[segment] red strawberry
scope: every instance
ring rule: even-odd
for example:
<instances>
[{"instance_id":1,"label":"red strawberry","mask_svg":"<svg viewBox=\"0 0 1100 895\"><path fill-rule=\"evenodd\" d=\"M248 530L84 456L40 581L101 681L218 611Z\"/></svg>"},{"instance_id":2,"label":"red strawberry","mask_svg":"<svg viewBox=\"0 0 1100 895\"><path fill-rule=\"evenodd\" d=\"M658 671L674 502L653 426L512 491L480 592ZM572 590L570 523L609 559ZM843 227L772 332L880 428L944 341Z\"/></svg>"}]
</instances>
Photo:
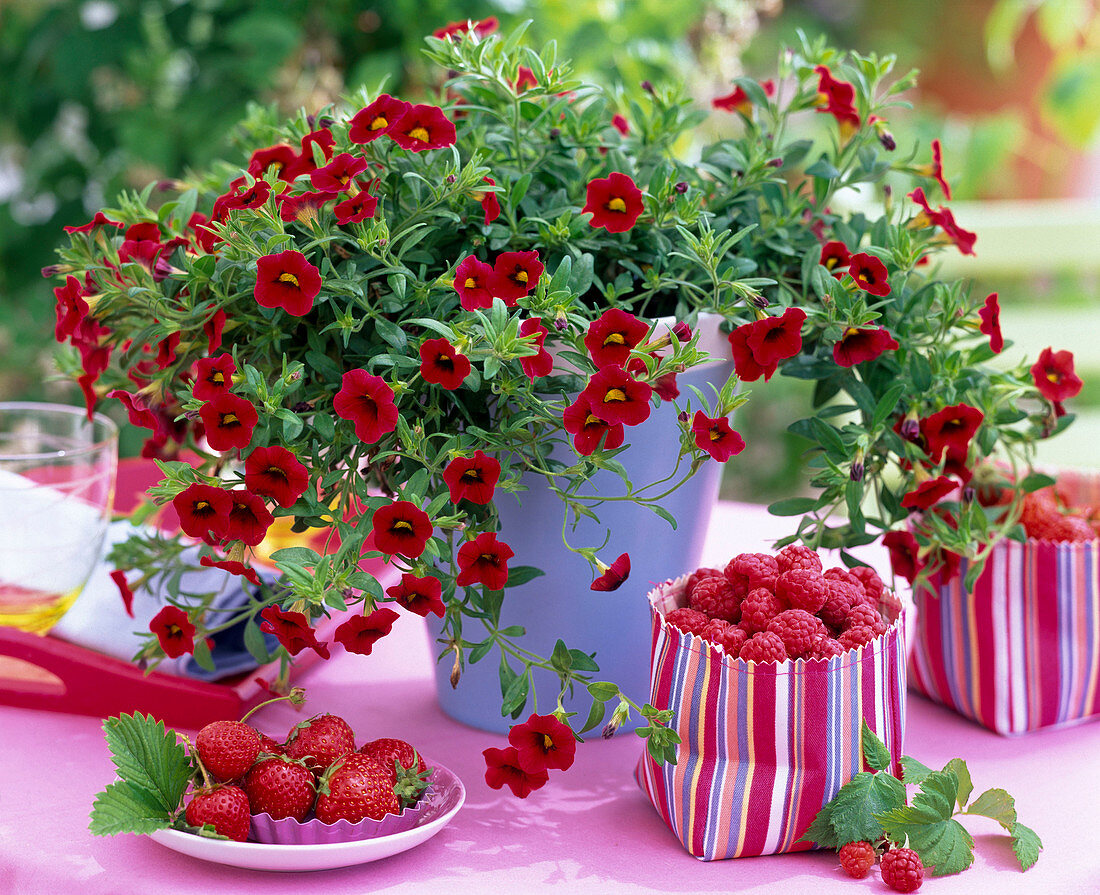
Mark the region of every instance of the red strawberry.
<instances>
[{"instance_id":1,"label":"red strawberry","mask_svg":"<svg viewBox=\"0 0 1100 895\"><path fill-rule=\"evenodd\" d=\"M208 724L200 730L196 737L195 746L199 758L209 773L219 780L226 781L238 779L246 773L255 761L260 751L260 735L249 725L241 721L218 720Z\"/></svg>"},{"instance_id":2,"label":"red strawberry","mask_svg":"<svg viewBox=\"0 0 1100 895\"><path fill-rule=\"evenodd\" d=\"M388 814L400 814L401 805L392 781L393 769L375 759L355 753L341 758L325 771L319 783L315 814L321 822L330 824L342 819L355 823L367 817L378 820Z\"/></svg>"},{"instance_id":3,"label":"red strawberry","mask_svg":"<svg viewBox=\"0 0 1100 895\"><path fill-rule=\"evenodd\" d=\"M304 763L281 756L264 758L257 762L248 773L243 784L251 806L252 814L266 812L275 820L290 817L301 822L313 805L316 795L316 785L314 775Z\"/></svg>"},{"instance_id":4,"label":"red strawberry","mask_svg":"<svg viewBox=\"0 0 1100 895\"><path fill-rule=\"evenodd\" d=\"M402 740L393 738L379 738L365 744L359 749L359 753L381 761L391 767L396 761L402 769L415 769L418 774L424 774L427 769L427 765L417 751L408 743Z\"/></svg>"},{"instance_id":5,"label":"red strawberry","mask_svg":"<svg viewBox=\"0 0 1100 895\"><path fill-rule=\"evenodd\" d=\"M260 734L260 748L261 753L266 753L272 755L285 755L285 746L266 734Z\"/></svg>"},{"instance_id":6,"label":"red strawberry","mask_svg":"<svg viewBox=\"0 0 1100 895\"><path fill-rule=\"evenodd\" d=\"M300 723L291 730L285 745L285 754L291 758L304 760L310 770L319 775L336 760L355 751L354 733L349 725L340 717L329 714L322 714Z\"/></svg>"},{"instance_id":7,"label":"red strawberry","mask_svg":"<svg viewBox=\"0 0 1100 895\"><path fill-rule=\"evenodd\" d=\"M187 804L185 815L187 823L196 827L201 827L205 824L211 825L218 834L237 841L246 841L251 825L249 800L244 790L234 785L219 785L210 788L197 790Z\"/></svg>"}]
</instances>

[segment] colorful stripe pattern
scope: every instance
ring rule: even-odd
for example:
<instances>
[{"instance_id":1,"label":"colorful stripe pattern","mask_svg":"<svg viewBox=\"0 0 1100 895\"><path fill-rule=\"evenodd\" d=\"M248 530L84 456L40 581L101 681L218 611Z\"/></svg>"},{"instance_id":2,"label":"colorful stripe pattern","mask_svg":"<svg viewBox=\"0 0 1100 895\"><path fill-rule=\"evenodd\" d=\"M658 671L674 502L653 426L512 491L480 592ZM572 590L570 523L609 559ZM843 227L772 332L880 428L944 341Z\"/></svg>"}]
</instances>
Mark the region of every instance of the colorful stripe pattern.
<instances>
[{"instance_id":1,"label":"colorful stripe pattern","mask_svg":"<svg viewBox=\"0 0 1100 895\"><path fill-rule=\"evenodd\" d=\"M900 622L875 643L835 659L752 664L726 656L717 646L665 624L664 613L683 604L684 577L660 586L650 594L653 628L650 701L656 708L673 710L672 724L682 738L676 765L658 764L644 751L634 776L666 823L692 855L707 860L807 850L811 844L797 842L822 806L861 769L860 734L862 718L884 739L896 762L901 755L904 723L905 664Z\"/></svg>"}]
</instances>

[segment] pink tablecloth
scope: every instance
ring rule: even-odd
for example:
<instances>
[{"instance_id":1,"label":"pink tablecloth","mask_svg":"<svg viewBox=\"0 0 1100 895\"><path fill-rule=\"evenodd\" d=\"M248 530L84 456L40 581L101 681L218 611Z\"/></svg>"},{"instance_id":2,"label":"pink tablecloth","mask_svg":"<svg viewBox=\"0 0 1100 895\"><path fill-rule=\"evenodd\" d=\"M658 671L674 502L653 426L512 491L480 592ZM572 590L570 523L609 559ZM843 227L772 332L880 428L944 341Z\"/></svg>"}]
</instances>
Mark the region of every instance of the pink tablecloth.
<instances>
[{"instance_id":1,"label":"pink tablecloth","mask_svg":"<svg viewBox=\"0 0 1100 895\"><path fill-rule=\"evenodd\" d=\"M406 738L459 774L468 788L467 805L441 834L409 852L358 867L292 876L234 869L186 858L140 836L93 838L86 830L93 795L115 776L97 719L0 707L0 895L119 895L221 893L501 893L525 892L610 893L770 891L827 893L886 892L877 875L859 883L846 878L830 852L703 863L687 855L637 788L631 774L642 744L633 734L580 746L575 766L523 802L486 787L481 749L505 744L503 737L467 728L440 713L433 697L428 639L418 621L405 617L368 658L338 652L305 677L311 711L335 710L348 719L361 740L385 735ZM1100 851L1090 843L1100 815L1100 724L1004 739L912 694L909 698L906 751L935 768L957 755L968 760L976 788L1004 787L1015 795L1020 819L1038 832L1047 845L1035 869L1021 875L999 826L978 817L966 820L978 843L975 867L959 876L926 881L924 890L933 895L982 892L1089 893L1100 891ZM762 508L726 504L715 515L704 561L718 563L743 550L766 549L768 538L782 533L784 521L770 518ZM257 726L279 736L301 717L288 707L274 706L257 715Z\"/></svg>"}]
</instances>

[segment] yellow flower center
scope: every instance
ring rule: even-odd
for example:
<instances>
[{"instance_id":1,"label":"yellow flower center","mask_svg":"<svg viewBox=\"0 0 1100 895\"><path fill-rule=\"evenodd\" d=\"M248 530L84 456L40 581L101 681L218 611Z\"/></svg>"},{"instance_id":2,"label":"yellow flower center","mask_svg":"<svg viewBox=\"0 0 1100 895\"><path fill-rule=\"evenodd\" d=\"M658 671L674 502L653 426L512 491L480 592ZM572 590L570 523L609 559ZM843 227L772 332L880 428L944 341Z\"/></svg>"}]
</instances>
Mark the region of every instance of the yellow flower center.
<instances>
[{"instance_id":1,"label":"yellow flower center","mask_svg":"<svg viewBox=\"0 0 1100 895\"><path fill-rule=\"evenodd\" d=\"M239 422L237 415L233 413L228 413L221 416L221 425L231 425Z\"/></svg>"},{"instance_id":2,"label":"yellow flower center","mask_svg":"<svg viewBox=\"0 0 1100 895\"><path fill-rule=\"evenodd\" d=\"M594 415L590 414L585 419L584 427L592 425L602 425L604 421Z\"/></svg>"},{"instance_id":3,"label":"yellow flower center","mask_svg":"<svg viewBox=\"0 0 1100 895\"><path fill-rule=\"evenodd\" d=\"M619 389L614 389L614 388L607 391L604 400L605 402L624 402L628 400L625 392Z\"/></svg>"},{"instance_id":4,"label":"yellow flower center","mask_svg":"<svg viewBox=\"0 0 1100 895\"><path fill-rule=\"evenodd\" d=\"M520 269L513 274L512 279L516 282L524 285L528 283L529 278L526 270Z\"/></svg>"},{"instance_id":5,"label":"yellow flower center","mask_svg":"<svg viewBox=\"0 0 1100 895\"><path fill-rule=\"evenodd\" d=\"M1046 378L1053 383L1059 383L1061 377L1059 373L1053 371L1046 373Z\"/></svg>"},{"instance_id":6,"label":"yellow flower center","mask_svg":"<svg viewBox=\"0 0 1100 895\"><path fill-rule=\"evenodd\" d=\"M844 335L844 339L854 335L857 335L859 331L858 328L850 327L845 330Z\"/></svg>"},{"instance_id":7,"label":"yellow flower center","mask_svg":"<svg viewBox=\"0 0 1100 895\"><path fill-rule=\"evenodd\" d=\"M221 371L214 371L208 380L217 384L224 384L225 380L224 376Z\"/></svg>"},{"instance_id":8,"label":"yellow flower center","mask_svg":"<svg viewBox=\"0 0 1100 895\"><path fill-rule=\"evenodd\" d=\"M381 130L389 126L389 121L383 116L379 115L372 120L369 126L372 131Z\"/></svg>"},{"instance_id":9,"label":"yellow flower center","mask_svg":"<svg viewBox=\"0 0 1100 895\"><path fill-rule=\"evenodd\" d=\"M715 442L720 440L722 436L720 432L713 426L709 431L709 437L712 442Z\"/></svg>"},{"instance_id":10,"label":"yellow flower center","mask_svg":"<svg viewBox=\"0 0 1100 895\"><path fill-rule=\"evenodd\" d=\"M612 344L619 345L625 345L625 339L622 333L615 332L608 335L605 339L603 343L605 347Z\"/></svg>"},{"instance_id":11,"label":"yellow flower center","mask_svg":"<svg viewBox=\"0 0 1100 895\"><path fill-rule=\"evenodd\" d=\"M472 289L477 287L477 283L473 277L468 277L465 281L464 288L468 289Z\"/></svg>"},{"instance_id":12,"label":"yellow flower center","mask_svg":"<svg viewBox=\"0 0 1100 895\"><path fill-rule=\"evenodd\" d=\"M544 750L548 751L554 748L554 742L552 738L547 734L543 734L543 746Z\"/></svg>"},{"instance_id":13,"label":"yellow flower center","mask_svg":"<svg viewBox=\"0 0 1100 895\"><path fill-rule=\"evenodd\" d=\"M397 520L392 526L391 530L396 531L406 531L413 532L413 527L411 523L405 520Z\"/></svg>"},{"instance_id":14,"label":"yellow flower center","mask_svg":"<svg viewBox=\"0 0 1100 895\"><path fill-rule=\"evenodd\" d=\"M477 482L483 481L479 470L475 468L471 468L462 473L461 478L468 481Z\"/></svg>"},{"instance_id":15,"label":"yellow flower center","mask_svg":"<svg viewBox=\"0 0 1100 895\"><path fill-rule=\"evenodd\" d=\"M430 141L430 136L428 130L423 127L416 127L407 133L407 137L426 143Z\"/></svg>"},{"instance_id":16,"label":"yellow flower center","mask_svg":"<svg viewBox=\"0 0 1100 895\"><path fill-rule=\"evenodd\" d=\"M194 504L194 510L197 512L205 511L211 508L209 502L200 500Z\"/></svg>"},{"instance_id":17,"label":"yellow flower center","mask_svg":"<svg viewBox=\"0 0 1100 895\"><path fill-rule=\"evenodd\" d=\"M282 272L278 278L278 282L291 284L295 287L299 287L300 283L297 277L291 273L287 272Z\"/></svg>"},{"instance_id":18,"label":"yellow flower center","mask_svg":"<svg viewBox=\"0 0 1100 895\"><path fill-rule=\"evenodd\" d=\"M607 203L606 208L611 211L619 213L626 213L626 205L624 200L619 197L614 197Z\"/></svg>"}]
</instances>

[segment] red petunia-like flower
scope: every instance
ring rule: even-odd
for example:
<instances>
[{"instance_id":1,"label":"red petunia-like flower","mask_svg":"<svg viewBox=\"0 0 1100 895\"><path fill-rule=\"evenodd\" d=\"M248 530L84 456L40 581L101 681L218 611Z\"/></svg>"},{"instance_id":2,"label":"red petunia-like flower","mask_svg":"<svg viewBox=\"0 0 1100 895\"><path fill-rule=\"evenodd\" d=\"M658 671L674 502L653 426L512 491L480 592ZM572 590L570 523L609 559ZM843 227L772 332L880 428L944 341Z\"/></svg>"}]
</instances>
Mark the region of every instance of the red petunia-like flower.
<instances>
[{"instance_id":1,"label":"red petunia-like flower","mask_svg":"<svg viewBox=\"0 0 1100 895\"><path fill-rule=\"evenodd\" d=\"M403 573L399 584L387 588L386 593L405 608L418 615L425 617L431 612L441 619L445 614L446 608L441 599L442 587L441 582L433 576L418 577L409 573Z\"/></svg>"},{"instance_id":2,"label":"red petunia-like flower","mask_svg":"<svg viewBox=\"0 0 1100 895\"><path fill-rule=\"evenodd\" d=\"M288 250L283 252L262 257L257 261L257 277L255 289L255 297L258 304L265 308L280 307L293 316L305 316L312 308L314 299L320 291L322 281L319 271L300 252Z\"/></svg>"},{"instance_id":3,"label":"red petunia-like flower","mask_svg":"<svg viewBox=\"0 0 1100 895\"><path fill-rule=\"evenodd\" d=\"M624 232L631 229L644 210L642 193L628 175L618 172L613 172L606 178L596 178L589 182L587 188L587 198L582 213L592 213L590 225L595 228L603 227L612 233Z\"/></svg>"},{"instance_id":4,"label":"red petunia-like flower","mask_svg":"<svg viewBox=\"0 0 1100 895\"><path fill-rule=\"evenodd\" d=\"M151 408L149 408L142 396L130 393L120 389L114 389L106 397L117 398L123 404L126 409L130 423L135 426L146 428L158 433L162 427L161 421Z\"/></svg>"},{"instance_id":5,"label":"red petunia-like flower","mask_svg":"<svg viewBox=\"0 0 1100 895\"><path fill-rule=\"evenodd\" d=\"M258 414L255 407L245 398L227 392L218 395L200 406L199 414L204 426L207 442L211 449L218 451L246 448L250 442L254 428L258 420Z\"/></svg>"},{"instance_id":6,"label":"red petunia-like flower","mask_svg":"<svg viewBox=\"0 0 1100 895\"><path fill-rule=\"evenodd\" d=\"M623 423L610 423L594 412L590 400L582 394L563 413L564 429L574 436L573 443L578 455L589 456L599 447L602 439L604 449L611 450L622 446L625 436Z\"/></svg>"},{"instance_id":7,"label":"red petunia-like flower","mask_svg":"<svg viewBox=\"0 0 1100 895\"><path fill-rule=\"evenodd\" d=\"M590 586L592 591L607 592L616 590L628 579L631 569L629 554L624 552L608 567L604 568L602 574L595 579Z\"/></svg>"},{"instance_id":8,"label":"red petunia-like flower","mask_svg":"<svg viewBox=\"0 0 1100 895\"><path fill-rule=\"evenodd\" d=\"M904 496L901 503L902 507L917 510L926 510L948 494L957 489L958 483L950 477L942 475L932 479L926 480Z\"/></svg>"},{"instance_id":9,"label":"red petunia-like flower","mask_svg":"<svg viewBox=\"0 0 1100 895\"><path fill-rule=\"evenodd\" d=\"M477 536L474 540L465 542L458 551L457 560L460 570L455 583L463 587L478 583L484 584L489 590L500 590L505 586L509 573L507 561L514 556L514 552L504 541L498 541L495 532L486 532Z\"/></svg>"},{"instance_id":10,"label":"red petunia-like flower","mask_svg":"<svg viewBox=\"0 0 1100 895\"><path fill-rule=\"evenodd\" d=\"M265 180L255 180L252 184L247 183L246 178L242 177L232 182L228 192L218 197L214 205L212 214L215 220L224 221L227 217L230 210L254 209L263 206L271 195L270 185Z\"/></svg>"},{"instance_id":11,"label":"red petunia-like flower","mask_svg":"<svg viewBox=\"0 0 1100 895\"><path fill-rule=\"evenodd\" d=\"M1052 402L1062 402L1079 394L1084 382L1074 373L1074 358L1072 352L1065 350L1055 352L1049 346L1041 352L1036 362L1030 369L1036 386L1042 394Z\"/></svg>"},{"instance_id":12,"label":"red petunia-like flower","mask_svg":"<svg viewBox=\"0 0 1100 895\"><path fill-rule=\"evenodd\" d=\"M822 248L819 263L827 268L838 279L848 272L851 262L852 256L846 245L840 241L829 241Z\"/></svg>"},{"instance_id":13,"label":"red petunia-like flower","mask_svg":"<svg viewBox=\"0 0 1100 895\"><path fill-rule=\"evenodd\" d=\"M290 655L295 656L306 648L312 649L322 658L327 660L330 655L328 645L317 641L315 632L309 625L308 619L303 613L283 611L278 606L269 606L259 613L262 619L261 630L266 633L273 633Z\"/></svg>"},{"instance_id":14,"label":"red petunia-like flower","mask_svg":"<svg viewBox=\"0 0 1100 895\"><path fill-rule=\"evenodd\" d=\"M932 461L938 463L946 450L958 454L965 455L972 439L984 419L982 412L974 407L961 403L946 407L926 418L920 419L920 432L925 444L926 450Z\"/></svg>"},{"instance_id":15,"label":"red petunia-like flower","mask_svg":"<svg viewBox=\"0 0 1100 895\"><path fill-rule=\"evenodd\" d=\"M512 85L516 93L521 93L529 89L537 86L538 82L533 70L521 64L518 68L516 78Z\"/></svg>"},{"instance_id":16,"label":"red petunia-like flower","mask_svg":"<svg viewBox=\"0 0 1100 895\"><path fill-rule=\"evenodd\" d=\"M625 136L629 134L630 130L629 122L627 120L623 115L619 114L612 115L611 124L621 135Z\"/></svg>"},{"instance_id":17,"label":"red petunia-like flower","mask_svg":"<svg viewBox=\"0 0 1100 895\"><path fill-rule=\"evenodd\" d=\"M61 229L67 234L90 232L98 227L105 226L109 226L122 229L125 224L108 219L101 211L96 213L92 220L83 225L77 226L65 226Z\"/></svg>"},{"instance_id":18,"label":"red petunia-like flower","mask_svg":"<svg viewBox=\"0 0 1100 895\"><path fill-rule=\"evenodd\" d=\"M288 144L276 144L271 146L258 149L252 153L247 170L254 178L262 178L272 167L280 180L288 181L294 178L288 178L287 173L297 161L297 151Z\"/></svg>"},{"instance_id":19,"label":"red petunia-like flower","mask_svg":"<svg viewBox=\"0 0 1100 895\"><path fill-rule=\"evenodd\" d=\"M973 248L977 237L975 233L965 230L957 224L951 211L942 206L935 210L930 207L922 188L918 187L906 195L922 209L910 222L910 226L920 228L938 226L943 230L947 240L955 244L962 254L975 255Z\"/></svg>"},{"instance_id":20,"label":"red petunia-like flower","mask_svg":"<svg viewBox=\"0 0 1100 895\"><path fill-rule=\"evenodd\" d=\"M487 766L485 777L487 785L499 790L506 784L517 798L525 798L548 782L548 773L544 770L537 773L529 773L520 768L518 754L516 747L510 746L504 749L488 748L483 751Z\"/></svg>"},{"instance_id":21,"label":"red petunia-like flower","mask_svg":"<svg viewBox=\"0 0 1100 895\"><path fill-rule=\"evenodd\" d=\"M349 122L348 138L352 143L363 144L370 143L390 131L395 123L411 108L409 103L399 100L387 94L383 94L358 112Z\"/></svg>"},{"instance_id":22,"label":"red petunia-like flower","mask_svg":"<svg viewBox=\"0 0 1100 895\"><path fill-rule=\"evenodd\" d=\"M310 173L318 167L314 155L314 147L319 148L323 157L326 161L332 158L335 141L331 129L324 127L313 131L303 136L300 142L300 151L294 162L287 169L284 173L284 179L292 181L301 175Z\"/></svg>"},{"instance_id":23,"label":"red petunia-like flower","mask_svg":"<svg viewBox=\"0 0 1100 895\"><path fill-rule=\"evenodd\" d=\"M208 401L231 390L233 382L233 374L237 371L231 354L222 354L215 358L201 358L195 362L195 377L193 381L193 395L197 400Z\"/></svg>"},{"instance_id":24,"label":"red petunia-like flower","mask_svg":"<svg viewBox=\"0 0 1100 895\"><path fill-rule=\"evenodd\" d=\"M370 655L376 642L391 631L394 623L399 617L398 613L386 607L377 609L366 616L359 615L353 616L337 627L334 633L334 640L342 645L346 651L363 655Z\"/></svg>"},{"instance_id":25,"label":"red petunia-like flower","mask_svg":"<svg viewBox=\"0 0 1100 895\"><path fill-rule=\"evenodd\" d=\"M497 192L492 191L482 191L479 200L484 213L484 224L487 226L498 218L501 213L501 209ZM483 181L495 186L496 182L492 177L484 176Z\"/></svg>"},{"instance_id":26,"label":"red petunia-like flower","mask_svg":"<svg viewBox=\"0 0 1100 895\"><path fill-rule=\"evenodd\" d=\"M780 317L771 316L753 323L747 337L747 346L751 350L754 360L765 372L765 380L769 379L780 361L794 356L801 350L802 342L801 327L806 318L805 312L800 308L788 307Z\"/></svg>"},{"instance_id":27,"label":"red petunia-like flower","mask_svg":"<svg viewBox=\"0 0 1100 895\"><path fill-rule=\"evenodd\" d=\"M423 552L434 531L430 518L426 513L410 501L399 500L383 506L373 512L372 525L375 545L380 551L392 555L399 555L412 559L419 557Z\"/></svg>"},{"instance_id":28,"label":"red petunia-like flower","mask_svg":"<svg viewBox=\"0 0 1100 895\"><path fill-rule=\"evenodd\" d=\"M914 535L907 531L890 531L885 534L882 539L883 546L888 549L891 566L894 575L903 578L912 584L923 566L918 554L919 546Z\"/></svg>"},{"instance_id":29,"label":"red petunia-like flower","mask_svg":"<svg viewBox=\"0 0 1100 895\"><path fill-rule=\"evenodd\" d=\"M357 175L366 169L369 163L366 158L355 156L349 153L339 153L324 167L318 168L310 173L310 181L315 190L333 193L341 192L347 189Z\"/></svg>"},{"instance_id":30,"label":"red petunia-like flower","mask_svg":"<svg viewBox=\"0 0 1100 895\"><path fill-rule=\"evenodd\" d=\"M559 720L556 716L532 714L524 723L512 726L508 735L508 742L516 749L518 766L526 773L533 774L552 769L565 771L571 767L575 759L576 739L570 727Z\"/></svg>"},{"instance_id":31,"label":"red petunia-like flower","mask_svg":"<svg viewBox=\"0 0 1100 895\"><path fill-rule=\"evenodd\" d=\"M537 285L545 267L539 259L537 250L526 251L501 253L494 261L493 274L489 282L489 289L494 297L500 297L508 307L515 306L516 300L529 294Z\"/></svg>"},{"instance_id":32,"label":"red petunia-like flower","mask_svg":"<svg viewBox=\"0 0 1100 895\"><path fill-rule=\"evenodd\" d=\"M499 20L495 15L485 19L476 21L461 21L453 22L442 28L433 31L432 36L441 39L448 39L455 36L465 34L471 31L479 37L483 37L496 31L499 26Z\"/></svg>"},{"instance_id":33,"label":"red petunia-like flower","mask_svg":"<svg viewBox=\"0 0 1100 895\"><path fill-rule=\"evenodd\" d=\"M848 272L860 289L877 296L888 296L891 291L886 266L880 259L867 253L858 253L852 255Z\"/></svg>"},{"instance_id":34,"label":"red petunia-like flower","mask_svg":"<svg viewBox=\"0 0 1100 895\"><path fill-rule=\"evenodd\" d=\"M57 301L55 335L56 341L63 342L72 336L89 311L89 307L83 297L86 294L78 279L72 276L67 276L65 285L61 287L56 287L53 291Z\"/></svg>"},{"instance_id":35,"label":"red petunia-like flower","mask_svg":"<svg viewBox=\"0 0 1100 895\"><path fill-rule=\"evenodd\" d=\"M584 338L585 347L597 368L614 364L625 368L631 352L645 338L649 331L648 325L631 314L619 308L611 308L604 311L601 316L591 323Z\"/></svg>"},{"instance_id":36,"label":"red petunia-like flower","mask_svg":"<svg viewBox=\"0 0 1100 895\"><path fill-rule=\"evenodd\" d=\"M118 589L125 609L129 617L134 618L133 604L134 594L127 581L125 571L121 570L115 570L110 573L110 577Z\"/></svg>"},{"instance_id":37,"label":"red petunia-like flower","mask_svg":"<svg viewBox=\"0 0 1100 895\"><path fill-rule=\"evenodd\" d=\"M181 530L188 536L193 538L218 540L225 536L229 523L229 515L233 505L233 501L228 492L218 487L195 482L173 498L172 504L179 518Z\"/></svg>"},{"instance_id":38,"label":"red petunia-like flower","mask_svg":"<svg viewBox=\"0 0 1100 895\"><path fill-rule=\"evenodd\" d=\"M451 502L457 505L463 498L475 504L484 505L490 503L501 472L500 462L478 449L472 457L456 457L444 469L443 478L449 489Z\"/></svg>"},{"instance_id":39,"label":"red petunia-like flower","mask_svg":"<svg viewBox=\"0 0 1100 895\"><path fill-rule=\"evenodd\" d=\"M713 108L731 112L738 112L747 117L750 113L752 108L752 102L741 87L737 85L732 92L726 95L712 99L711 103ZM775 82L769 79L759 83L766 96L773 96L775 92Z\"/></svg>"},{"instance_id":40,"label":"red petunia-like flower","mask_svg":"<svg viewBox=\"0 0 1100 895\"><path fill-rule=\"evenodd\" d=\"M950 200L951 196L950 188L943 175L942 158L942 146L939 139L934 139L931 143L933 155L933 161L928 165L918 167L917 173L927 177L935 179L942 189L945 199Z\"/></svg>"},{"instance_id":41,"label":"red petunia-like flower","mask_svg":"<svg viewBox=\"0 0 1100 895\"><path fill-rule=\"evenodd\" d=\"M994 292L987 296L983 306L979 311L980 324L979 331L989 336L990 349L995 353L1000 353L1004 347L1004 341L1000 326L1000 313L998 293Z\"/></svg>"},{"instance_id":42,"label":"red petunia-like flower","mask_svg":"<svg viewBox=\"0 0 1100 895\"><path fill-rule=\"evenodd\" d=\"M596 371L580 395L589 401L593 413L610 424L638 425L648 419L651 409L649 402L652 394L652 387L647 383L637 381L619 365L608 365Z\"/></svg>"},{"instance_id":43,"label":"red petunia-like flower","mask_svg":"<svg viewBox=\"0 0 1100 895\"><path fill-rule=\"evenodd\" d=\"M309 482L309 472L291 451L280 446L261 446L253 450L245 460L245 486L255 494L270 498L281 507L289 509L307 489Z\"/></svg>"},{"instance_id":44,"label":"red petunia-like flower","mask_svg":"<svg viewBox=\"0 0 1100 895\"><path fill-rule=\"evenodd\" d=\"M524 372L532 382L539 377L548 375L553 371L554 359L544 347L545 339L548 334L548 330L543 324L541 318L533 317L525 320L521 323L518 334L522 337L536 336L532 347L537 348L537 354L520 357L520 363Z\"/></svg>"},{"instance_id":45,"label":"red petunia-like flower","mask_svg":"<svg viewBox=\"0 0 1100 895\"><path fill-rule=\"evenodd\" d=\"M353 196L335 205L333 210L338 223L342 225L363 221L374 217L377 211L378 199L368 191L369 185L359 184L359 191Z\"/></svg>"},{"instance_id":46,"label":"red petunia-like flower","mask_svg":"<svg viewBox=\"0 0 1100 895\"><path fill-rule=\"evenodd\" d=\"M766 367L758 363L748 343L748 337L753 332L754 321L734 328L729 334L728 338L733 356L736 374L739 379L746 382L755 381L764 376L766 381L771 377L778 365L778 361Z\"/></svg>"},{"instance_id":47,"label":"red petunia-like flower","mask_svg":"<svg viewBox=\"0 0 1100 895\"><path fill-rule=\"evenodd\" d=\"M316 218L319 210L329 202L337 198L336 194L325 192L306 192L295 195L281 194L277 199L281 220L287 223L298 222L307 225Z\"/></svg>"},{"instance_id":48,"label":"red petunia-like flower","mask_svg":"<svg viewBox=\"0 0 1100 895\"><path fill-rule=\"evenodd\" d=\"M224 328L228 319L226 312L222 309L218 309L213 316L203 323L203 331L207 338L207 353L212 355L217 350L221 347Z\"/></svg>"},{"instance_id":49,"label":"red petunia-like flower","mask_svg":"<svg viewBox=\"0 0 1100 895\"><path fill-rule=\"evenodd\" d=\"M445 337L426 340L420 347L419 352L421 358L420 373L426 382L439 385L446 390L454 390L460 387L472 368L469 359L457 351Z\"/></svg>"},{"instance_id":50,"label":"red petunia-like flower","mask_svg":"<svg viewBox=\"0 0 1100 895\"><path fill-rule=\"evenodd\" d=\"M833 77L827 66L819 65L814 69L819 77L817 105L816 111L833 115L840 126L842 135L848 135L860 127L860 117L854 105L854 88L851 83L839 80Z\"/></svg>"},{"instance_id":51,"label":"red petunia-like flower","mask_svg":"<svg viewBox=\"0 0 1100 895\"><path fill-rule=\"evenodd\" d=\"M415 152L446 147L454 144L456 137L455 126L438 107L425 104L418 104L410 107L400 119L396 121L388 132L390 137L404 149Z\"/></svg>"},{"instance_id":52,"label":"red petunia-like flower","mask_svg":"<svg viewBox=\"0 0 1100 895\"><path fill-rule=\"evenodd\" d=\"M382 378L371 374L361 368L343 373L340 389L334 397L333 404L336 414L343 419L353 421L357 438L366 443L372 443L395 429L398 416L392 389Z\"/></svg>"},{"instance_id":53,"label":"red petunia-like flower","mask_svg":"<svg viewBox=\"0 0 1100 895\"><path fill-rule=\"evenodd\" d=\"M726 462L729 458L742 452L746 446L743 437L731 428L728 418L710 418L701 411L697 411L692 422L692 429L696 446L708 452L712 457L720 462Z\"/></svg>"},{"instance_id":54,"label":"red petunia-like flower","mask_svg":"<svg viewBox=\"0 0 1100 895\"><path fill-rule=\"evenodd\" d=\"M199 561L201 566L220 569L234 575L241 576L254 585L259 586L261 582L255 570L240 561L224 559L220 560L210 556L202 556Z\"/></svg>"},{"instance_id":55,"label":"red petunia-like flower","mask_svg":"<svg viewBox=\"0 0 1100 895\"><path fill-rule=\"evenodd\" d=\"M839 366L848 368L863 362L875 359L887 351L899 349L899 344L884 327L864 328L848 327L845 331L840 341L833 345L833 359Z\"/></svg>"},{"instance_id":56,"label":"red petunia-like flower","mask_svg":"<svg viewBox=\"0 0 1100 895\"><path fill-rule=\"evenodd\" d=\"M192 653L194 649L194 637L196 629L185 612L177 607L169 605L164 607L154 616L149 625L150 631L156 635L161 648L169 658L177 658L186 653Z\"/></svg>"},{"instance_id":57,"label":"red petunia-like flower","mask_svg":"<svg viewBox=\"0 0 1100 895\"><path fill-rule=\"evenodd\" d=\"M274 521L262 498L246 489L236 489L228 492L232 502L225 536L225 540L238 540L249 546L255 546L261 543L266 535L267 531Z\"/></svg>"},{"instance_id":58,"label":"red petunia-like flower","mask_svg":"<svg viewBox=\"0 0 1100 895\"><path fill-rule=\"evenodd\" d=\"M455 274L454 287L460 298L461 306L466 310L470 311L480 308L491 308L494 294L490 291L494 272L493 267L479 260L474 255L469 255L458 264Z\"/></svg>"}]
</instances>

